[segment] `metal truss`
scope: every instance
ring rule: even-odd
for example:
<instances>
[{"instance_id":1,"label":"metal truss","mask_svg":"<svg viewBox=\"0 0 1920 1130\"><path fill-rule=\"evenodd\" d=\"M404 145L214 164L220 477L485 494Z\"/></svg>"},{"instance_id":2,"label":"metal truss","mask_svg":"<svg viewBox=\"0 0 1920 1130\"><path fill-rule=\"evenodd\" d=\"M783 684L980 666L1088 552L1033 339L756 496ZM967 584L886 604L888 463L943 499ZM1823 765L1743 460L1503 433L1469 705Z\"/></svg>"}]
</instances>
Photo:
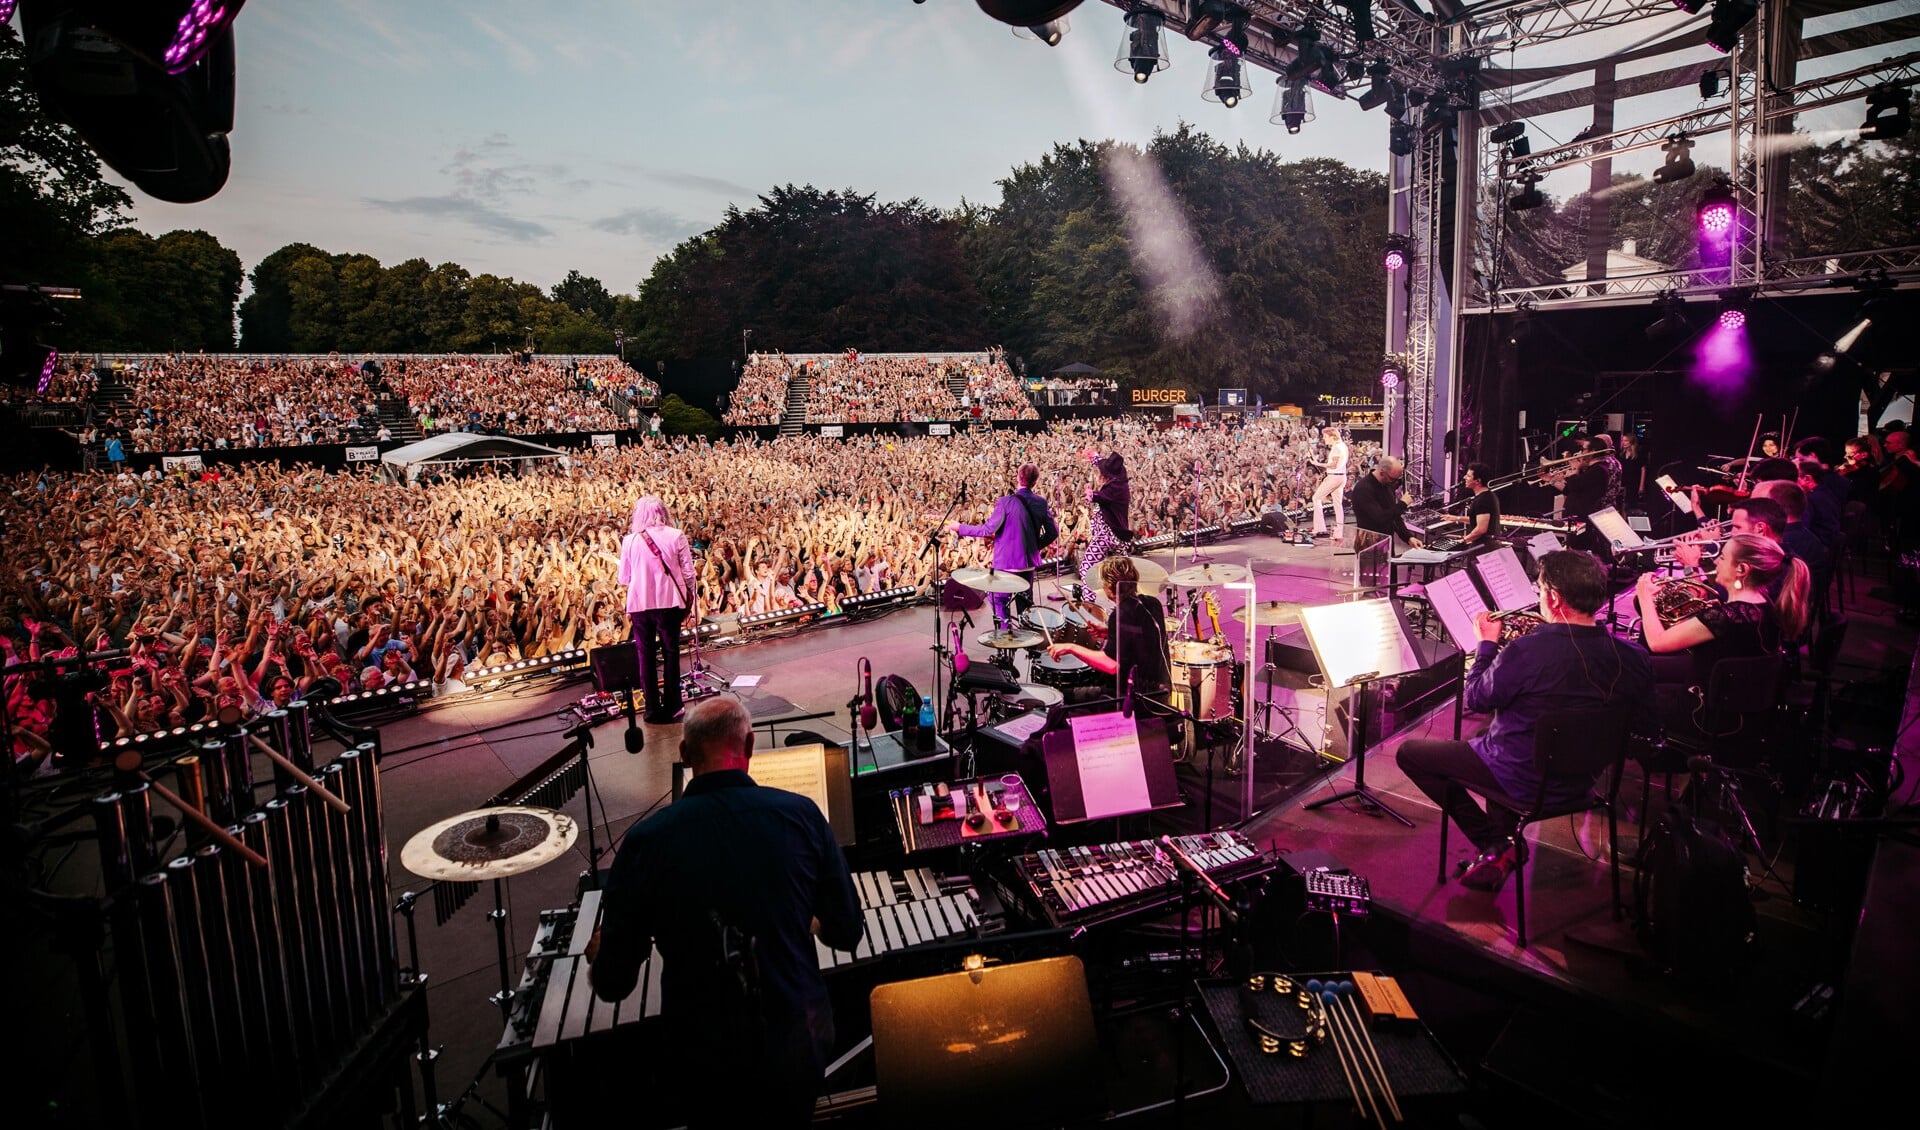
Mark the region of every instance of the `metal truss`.
<instances>
[{"instance_id":1,"label":"metal truss","mask_svg":"<svg viewBox=\"0 0 1920 1130\"><path fill-rule=\"evenodd\" d=\"M1420 496L1432 495L1433 411L1435 383L1440 374L1439 325L1443 315L1442 295L1445 285L1442 238L1445 138L1443 130L1425 131L1416 150L1410 188L1410 234L1414 251L1409 257L1410 285L1406 341L1408 360L1404 458L1409 490Z\"/></svg>"},{"instance_id":2,"label":"metal truss","mask_svg":"<svg viewBox=\"0 0 1920 1130\"><path fill-rule=\"evenodd\" d=\"M1507 2L1481 4L1455 21L1470 26L1471 32L1458 38L1454 47L1440 54L1445 58L1455 58L1542 44L1610 28L1652 16L1676 11L1672 0L1515 0Z\"/></svg>"},{"instance_id":3,"label":"metal truss","mask_svg":"<svg viewBox=\"0 0 1920 1130\"><path fill-rule=\"evenodd\" d=\"M1500 306L1462 310L1468 314L1492 313L1505 306L1525 304L1534 309L1574 309L1640 303L1668 293L1683 297L1715 295L1727 286L1727 267L1715 266L1524 287L1502 288ZM1920 288L1920 244L1898 247L1764 261L1759 278L1752 284L1757 295L1799 293L1812 288L1850 286L1855 280L1882 276L1900 288Z\"/></svg>"}]
</instances>

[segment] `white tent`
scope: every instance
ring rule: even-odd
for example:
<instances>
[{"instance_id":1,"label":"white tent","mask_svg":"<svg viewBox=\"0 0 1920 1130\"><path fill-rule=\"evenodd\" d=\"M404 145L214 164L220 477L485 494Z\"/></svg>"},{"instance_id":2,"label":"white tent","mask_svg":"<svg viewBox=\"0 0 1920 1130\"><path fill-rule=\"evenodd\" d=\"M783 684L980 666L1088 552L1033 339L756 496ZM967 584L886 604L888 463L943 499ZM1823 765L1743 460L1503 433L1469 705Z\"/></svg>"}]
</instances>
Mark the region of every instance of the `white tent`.
<instances>
[{"instance_id":1,"label":"white tent","mask_svg":"<svg viewBox=\"0 0 1920 1130\"><path fill-rule=\"evenodd\" d=\"M567 452L510 436L482 435L460 432L438 434L383 453L382 462L392 478L413 482L422 474L438 468L482 463L517 462L525 460L558 460L563 467L570 465Z\"/></svg>"}]
</instances>

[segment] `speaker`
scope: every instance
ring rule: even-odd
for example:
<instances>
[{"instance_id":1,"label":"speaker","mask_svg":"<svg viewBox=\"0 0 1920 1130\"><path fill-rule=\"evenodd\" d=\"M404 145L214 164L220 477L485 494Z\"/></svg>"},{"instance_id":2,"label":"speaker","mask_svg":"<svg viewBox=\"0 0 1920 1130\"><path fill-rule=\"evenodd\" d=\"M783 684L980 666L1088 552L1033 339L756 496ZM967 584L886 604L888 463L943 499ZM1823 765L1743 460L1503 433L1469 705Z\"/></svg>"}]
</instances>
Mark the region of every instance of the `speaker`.
<instances>
[{"instance_id":1,"label":"speaker","mask_svg":"<svg viewBox=\"0 0 1920 1130\"><path fill-rule=\"evenodd\" d=\"M610 693L642 689L638 650L631 641L623 643L593 648L589 654L594 685L599 692Z\"/></svg>"}]
</instances>

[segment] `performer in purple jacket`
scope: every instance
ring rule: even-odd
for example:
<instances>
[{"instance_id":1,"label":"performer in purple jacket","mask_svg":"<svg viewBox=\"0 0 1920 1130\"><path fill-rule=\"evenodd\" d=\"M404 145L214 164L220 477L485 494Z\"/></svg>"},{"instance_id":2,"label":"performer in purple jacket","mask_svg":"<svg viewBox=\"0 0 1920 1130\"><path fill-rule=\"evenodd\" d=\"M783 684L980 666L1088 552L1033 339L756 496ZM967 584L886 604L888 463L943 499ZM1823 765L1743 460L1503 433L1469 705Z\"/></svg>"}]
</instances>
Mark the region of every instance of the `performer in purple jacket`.
<instances>
[{"instance_id":1,"label":"performer in purple jacket","mask_svg":"<svg viewBox=\"0 0 1920 1130\"><path fill-rule=\"evenodd\" d=\"M1058 530L1046 501L1032 490L1040 472L1035 464L1025 463L1018 470L1018 489L999 498L987 521L982 524L955 523L952 530L960 536L992 539L992 567L996 570L1015 573L1031 583L1035 569L1041 561L1041 551L1057 539ZM993 593L992 598L996 625L1010 624L1009 603L1016 617L1033 605L1030 588L1017 594Z\"/></svg>"}]
</instances>

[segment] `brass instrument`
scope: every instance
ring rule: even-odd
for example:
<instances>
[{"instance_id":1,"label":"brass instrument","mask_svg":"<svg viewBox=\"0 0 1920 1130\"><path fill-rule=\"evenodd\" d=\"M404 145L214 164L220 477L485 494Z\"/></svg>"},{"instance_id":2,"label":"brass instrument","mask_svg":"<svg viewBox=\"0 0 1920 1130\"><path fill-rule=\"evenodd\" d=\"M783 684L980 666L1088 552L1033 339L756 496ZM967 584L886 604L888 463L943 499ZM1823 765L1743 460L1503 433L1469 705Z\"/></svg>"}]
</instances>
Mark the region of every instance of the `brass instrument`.
<instances>
[{"instance_id":1,"label":"brass instrument","mask_svg":"<svg viewBox=\"0 0 1920 1130\"><path fill-rule=\"evenodd\" d=\"M1714 519L1693 530L1658 540L1643 541L1634 551L1641 552L1648 550L1671 550L1682 544L1699 544L1703 560L1718 556L1721 547L1728 534L1726 528L1729 524L1726 519Z\"/></svg>"},{"instance_id":2,"label":"brass instrument","mask_svg":"<svg viewBox=\"0 0 1920 1130\"><path fill-rule=\"evenodd\" d=\"M1557 459L1544 461L1536 466L1522 473L1520 481L1523 485L1535 486L1549 485L1551 478L1574 469L1567 464L1573 464L1586 458L1589 453L1579 452Z\"/></svg>"},{"instance_id":3,"label":"brass instrument","mask_svg":"<svg viewBox=\"0 0 1920 1130\"><path fill-rule=\"evenodd\" d=\"M1722 603L1722 598L1718 592L1701 579L1689 577L1667 577L1656 580L1655 608L1663 627L1670 627L1711 607Z\"/></svg>"},{"instance_id":4,"label":"brass instrument","mask_svg":"<svg viewBox=\"0 0 1920 1130\"><path fill-rule=\"evenodd\" d=\"M1529 610L1515 610L1504 612L1493 613L1493 618L1500 622L1501 630L1498 645L1502 647L1516 639L1526 635L1547 623L1539 613Z\"/></svg>"}]
</instances>

